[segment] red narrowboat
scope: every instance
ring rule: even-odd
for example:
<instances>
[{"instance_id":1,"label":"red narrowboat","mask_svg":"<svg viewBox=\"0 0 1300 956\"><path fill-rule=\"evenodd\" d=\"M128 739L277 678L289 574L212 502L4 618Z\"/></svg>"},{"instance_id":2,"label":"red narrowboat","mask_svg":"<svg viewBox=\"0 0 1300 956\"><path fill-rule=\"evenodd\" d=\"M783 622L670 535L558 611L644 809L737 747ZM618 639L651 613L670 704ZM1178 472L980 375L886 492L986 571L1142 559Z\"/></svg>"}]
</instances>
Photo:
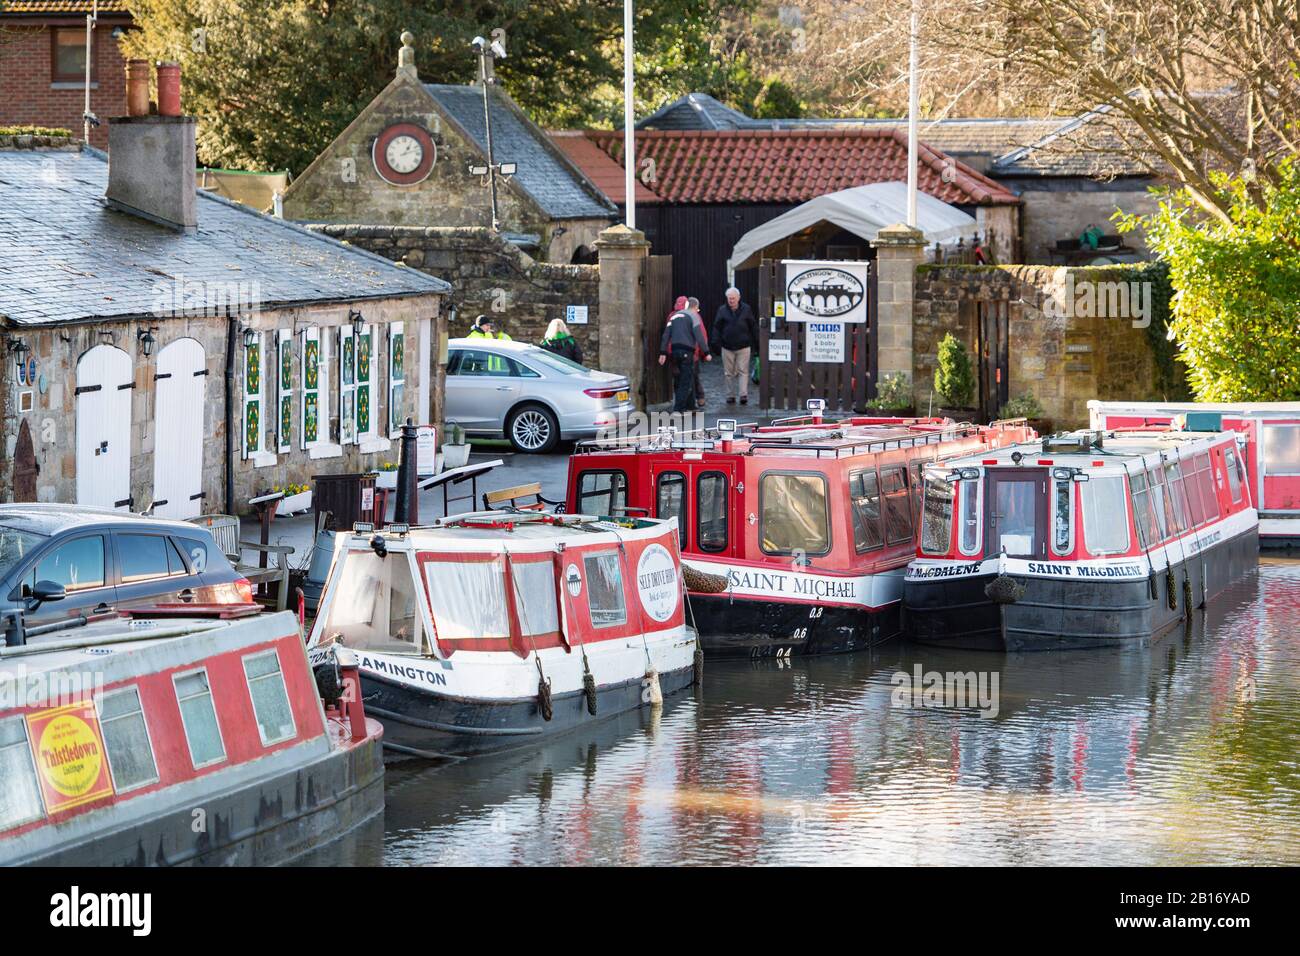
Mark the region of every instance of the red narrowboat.
<instances>
[{"instance_id":1,"label":"red narrowboat","mask_svg":"<svg viewBox=\"0 0 1300 956\"><path fill-rule=\"evenodd\" d=\"M1200 417L1220 422L1223 429L1241 433L1245 438L1244 455L1250 493L1259 514L1259 535L1262 548L1291 548L1300 546L1300 402L1230 404L1226 403L1104 402L1089 401L1090 427L1101 430L1172 424L1177 418L1193 428Z\"/></svg>"},{"instance_id":2,"label":"red narrowboat","mask_svg":"<svg viewBox=\"0 0 1300 956\"><path fill-rule=\"evenodd\" d=\"M909 637L918 642L952 647L1017 651L1102 647L1150 640L1172 627L1258 564L1258 516L1250 498L1242 452L1245 438L1233 432L1180 432L1164 427L1105 432L1082 431L954 459L926 469L922 524L915 559L907 569L905 609Z\"/></svg>"},{"instance_id":3,"label":"red narrowboat","mask_svg":"<svg viewBox=\"0 0 1300 956\"><path fill-rule=\"evenodd\" d=\"M865 648L899 634L903 573L914 552L914 528L919 511L921 469L928 463L954 455L987 450L1034 436L1023 420L978 426L937 419L857 418L828 422L814 414L761 427L722 420L715 428L683 435L666 431L649 438L580 443L570 460L566 506L571 512L675 518L694 618L706 656L756 658L844 652Z\"/></svg>"},{"instance_id":4,"label":"red narrowboat","mask_svg":"<svg viewBox=\"0 0 1300 956\"><path fill-rule=\"evenodd\" d=\"M368 710L384 722L386 747L398 753L425 758L464 757L526 746L615 714L662 703L662 696L692 685L697 641L685 620L680 561L672 522L541 513L492 511L453 516L426 527L389 526L380 533L365 525L339 538L309 642L313 662L339 647L355 653Z\"/></svg>"},{"instance_id":5,"label":"red narrowboat","mask_svg":"<svg viewBox=\"0 0 1300 956\"><path fill-rule=\"evenodd\" d=\"M358 694L342 694L327 707L323 706L295 616L284 613L214 620L108 620L16 641L0 650L0 865L268 865L295 862L382 816L383 803L382 727L366 717ZM356 686L355 670L343 669L342 684Z\"/></svg>"}]
</instances>

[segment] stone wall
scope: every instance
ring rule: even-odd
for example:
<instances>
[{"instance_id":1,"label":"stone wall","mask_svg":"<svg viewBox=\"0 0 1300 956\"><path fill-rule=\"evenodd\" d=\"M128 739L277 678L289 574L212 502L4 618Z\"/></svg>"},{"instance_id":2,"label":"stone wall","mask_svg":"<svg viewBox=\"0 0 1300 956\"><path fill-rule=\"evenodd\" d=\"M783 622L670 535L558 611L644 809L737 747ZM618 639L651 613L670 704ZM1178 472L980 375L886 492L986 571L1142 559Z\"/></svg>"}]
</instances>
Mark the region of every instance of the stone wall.
<instances>
[{"instance_id":1,"label":"stone wall","mask_svg":"<svg viewBox=\"0 0 1300 956\"><path fill-rule=\"evenodd\" d=\"M1159 201L1147 189L1155 183L1146 178L1106 182L1084 179L1063 181L1026 179L1004 180L1002 184L1018 190L1022 204L1023 234L1020 261L1028 263L1049 263L1049 251L1059 239L1077 238L1088 225L1094 224L1106 234L1116 234L1119 228L1110 218L1118 211L1128 214L1147 214L1156 210ZM1124 236L1124 243L1146 256L1146 248L1139 233L1129 233Z\"/></svg>"},{"instance_id":2,"label":"stone wall","mask_svg":"<svg viewBox=\"0 0 1300 956\"><path fill-rule=\"evenodd\" d=\"M1100 300L1088 294L1111 284L1126 284L1129 271L1126 267L1076 268L1016 265L1012 266L922 266L917 269L913 305L913 358L914 392L919 410L930 406L939 341L950 332L964 342L975 361L978 351L978 302L1006 302L1009 308L1009 351L1008 385L1011 398L1032 392L1058 429L1087 425L1087 400L1149 400L1161 397L1154 393L1155 362L1144 328L1134 326L1142 318L1113 307L1090 305Z\"/></svg>"},{"instance_id":3,"label":"stone wall","mask_svg":"<svg viewBox=\"0 0 1300 956\"><path fill-rule=\"evenodd\" d=\"M76 396L78 361L85 352L98 345L113 345L126 351L134 363L131 409L130 493L139 511L153 502L157 360L162 348L180 338L193 338L203 347L206 376L202 442L203 513L220 512L225 508L226 451L225 376L228 324L223 316L66 326L19 332L22 339L31 349L43 387L20 386L8 360L0 368L4 442L0 464L0 500L12 500L15 447L21 423L26 420L36 451L38 501L76 502L77 463ZM441 327L439 296L427 296L287 309L268 309L240 318L240 325L274 334L280 328L295 332L293 380L295 395L301 396L300 330L315 326L325 334L349 322L349 309L360 309L366 322L382 326L401 320L405 334L403 412L421 423L441 419L442 367L431 362L433 411L417 409L422 375L420 333L423 319L435 338ZM242 458L242 444L236 436L233 466L236 510L245 510L248 498L288 483L310 484L313 475L363 472L398 457L398 443L382 430L381 437L366 444L339 445L334 440L314 449L301 448L301 405L296 400L290 452L266 454L260 461ZM379 406L373 410L376 422L388 421L387 347L378 350ZM336 437L338 413L337 370L333 367L324 423ZM236 362L234 415L242 422L242 360ZM157 339L150 357L143 355L137 333L148 328ZM25 391L33 408L19 411ZM267 392L267 406L274 408L274 389ZM337 350L331 345L330 362L337 363Z\"/></svg>"},{"instance_id":4,"label":"stone wall","mask_svg":"<svg viewBox=\"0 0 1300 956\"><path fill-rule=\"evenodd\" d=\"M454 337L467 334L478 313L492 314L500 322L498 327L516 340L539 344L551 319L565 319L567 305L588 306L588 325L569 325L589 364L596 364L599 351L599 266L540 263L488 228L348 225L323 225L310 228L445 279L453 285L448 307L457 313L449 334Z\"/></svg>"}]
</instances>

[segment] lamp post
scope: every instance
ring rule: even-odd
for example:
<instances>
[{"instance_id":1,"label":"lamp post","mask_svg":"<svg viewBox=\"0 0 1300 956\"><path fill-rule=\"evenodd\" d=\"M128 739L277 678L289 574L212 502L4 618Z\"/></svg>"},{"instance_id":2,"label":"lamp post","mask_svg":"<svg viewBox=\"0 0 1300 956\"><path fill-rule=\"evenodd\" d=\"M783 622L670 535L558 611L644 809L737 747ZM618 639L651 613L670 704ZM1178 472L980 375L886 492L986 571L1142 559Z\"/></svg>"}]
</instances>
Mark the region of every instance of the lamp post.
<instances>
[{"instance_id":1,"label":"lamp post","mask_svg":"<svg viewBox=\"0 0 1300 956\"><path fill-rule=\"evenodd\" d=\"M624 138L625 168L625 196L626 224L629 229L634 229L636 224L635 187L636 161L634 135L634 63L633 59L634 43L634 0L624 0Z\"/></svg>"},{"instance_id":2,"label":"lamp post","mask_svg":"<svg viewBox=\"0 0 1300 956\"><path fill-rule=\"evenodd\" d=\"M487 175L490 191L492 228L494 232L500 230L496 176L500 173L508 178L516 169L515 164L499 164L495 161L493 145L489 87L495 83L494 60L506 58L505 46L499 38L488 41L480 36L474 38L471 45L480 58L480 79L482 84L487 160L486 167L471 164L470 171L473 175Z\"/></svg>"},{"instance_id":3,"label":"lamp post","mask_svg":"<svg viewBox=\"0 0 1300 956\"><path fill-rule=\"evenodd\" d=\"M912 0L911 7L909 46L909 100L908 123L908 169L907 192L907 225L915 229L917 225L917 200L919 151L918 142L919 82L918 74L919 58L919 0Z\"/></svg>"}]
</instances>

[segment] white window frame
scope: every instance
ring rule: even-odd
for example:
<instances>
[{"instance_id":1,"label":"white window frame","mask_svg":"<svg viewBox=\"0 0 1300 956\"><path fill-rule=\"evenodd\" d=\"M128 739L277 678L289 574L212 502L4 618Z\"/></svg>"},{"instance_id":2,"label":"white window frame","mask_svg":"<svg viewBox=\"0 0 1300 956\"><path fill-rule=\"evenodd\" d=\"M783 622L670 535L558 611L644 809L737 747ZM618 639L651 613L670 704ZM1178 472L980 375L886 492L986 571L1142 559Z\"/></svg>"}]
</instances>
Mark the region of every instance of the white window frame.
<instances>
[{"instance_id":1,"label":"white window frame","mask_svg":"<svg viewBox=\"0 0 1300 956\"><path fill-rule=\"evenodd\" d=\"M293 337L291 329L283 328L277 331L276 368L277 397L276 408L276 422L277 450L281 453L287 453L292 451L293 398L294 392L292 380L293 358ZM290 377L288 383L283 381L283 366L285 349L289 351L290 369ZM289 402L288 428L286 430L283 412L283 405L286 398Z\"/></svg>"},{"instance_id":2,"label":"white window frame","mask_svg":"<svg viewBox=\"0 0 1300 956\"><path fill-rule=\"evenodd\" d=\"M353 330L350 325L338 326L338 353L337 358L338 380L337 384L339 417L339 445L357 445L358 437L356 431L356 351ZM349 352L348 343L352 343L351 384L346 381L350 377L345 374L345 358ZM350 395L352 401L347 400Z\"/></svg>"},{"instance_id":3,"label":"white window frame","mask_svg":"<svg viewBox=\"0 0 1300 956\"><path fill-rule=\"evenodd\" d=\"M210 677L206 667L202 666L173 674L173 691L181 717L188 752L194 769L199 770L226 762L228 758L228 753L221 727L220 718L217 712ZM190 730L186 719L178 684L180 680L198 673L203 674L218 736L222 751L221 756L200 764L195 763Z\"/></svg>"},{"instance_id":4,"label":"white window frame","mask_svg":"<svg viewBox=\"0 0 1300 956\"><path fill-rule=\"evenodd\" d=\"M265 393L266 371L263 347L263 336L261 332L252 331L253 343L250 347L241 343L244 362L242 382L243 382L240 424L244 459L257 458L262 451L262 444L265 431ZM256 348L259 359L259 388L256 394L250 392L248 386L249 364L249 355ZM249 407L256 404L258 408L258 427L254 440L250 441L247 423Z\"/></svg>"},{"instance_id":5,"label":"white window frame","mask_svg":"<svg viewBox=\"0 0 1300 956\"><path fill-rule=\"evenodd\" d=\"M399 437L401 433L401 422L394 423L394 413L400 414L401 410L395 400L396 387L401 386L403 395L405 395L405 373L406 367L404 322L395 322L388 325L387 346L387 370L388 380L385 413L388 424L387 433L389 438ZM401 336L403 353L401 365L402 373L400 377L394 374L394 356L396 352L396 336Z\"/></svg>"},{"instance_id":6,"label":"white window frame","mask_svg":"<svg viewBox=\"0 0 1300 956\"><path fill-rule=\"evenodd\" d=\"M100 723L101 735L104 739L105 754L116 793L120 794L129 792L158 783L160 778L156 754L147 719L144 714L143 704L137 685L133 684L101 694L96 697L96 713ZM151 762L154 768L153 778L122 787L118 781L117 774L112 762L111 750L108 745L107 725L124 717L111 718L106 721L103 717L103 704L105 700L124 695L134 692L140 717L143 724Z\"/></svg>"},{"instance_id":7,"label":"white window frame","mask_svg":"<svg viewBox=\"0 0 1300 956\"><path fill-rule=\"evenodd\" d=\"M979 478L971 479L962 479L957 484L957 500L961 506L954 505L954 516L957 527L957 549L960 554L971 556L981 554L983 549L984 503L984 476L982 472ZM965 525L964 509L968 490L973 492L975 508L975 544L968 550L963 546ZM924 474L922 480L922 511L924 514Z\"/></svg>"},{"instance_id":8,"label":"white window frame","mask_svg":"<svg viewBox=\"0 0 1300 956\"><path fill-rule=\"evenodd\" d=\"M299 366L300 370L300 432L299 447L305 450L314 448L321 444L322 424L328 438L328 419L323 415L321 381L323 362L323 347L319 327L305 328L301 334ZM309 442L306 431L306 409L309 396L316 395L317 413L317 438ZM317 386L314 390L307 387L307 368L308 346L312 341L317 343Z\"/></svg>"},{"instance_id":9,"label":"white window frame","mask_svg":"<svg viewBox=\"0 0 1300 956\"><path fill-rule=\"evenodd\" d=\"M355 387L359 394L361 386L359 378L360 338L368 338L370 360L369 377L366 383L370 412L369 427L364 433L354 424L357 445L382 437L383 433L380 427L379 391L380 363L377 348L379 337L379 325L372 323L365 323L354 345L354 377ZM359 405L354 398L354 416L359 417Z\"/></svg>"},{"instance_id":10,"label":"white window frame","mask_svg":"<svg viewBox=\"0 0 1300 956\"><path fill-rule=\"evenodd\" d=\"M263 747L269 747L296 738L298 734L298 730L281 660L275 647L246 655L241 658L247 689ZM258 712L256 699L253 694L252 684L254 680L261 681L269 679L272 675L268 674L253 678L249 676L248 669L249 661L270 656L276 660L276 673L287 704L291 731L285 736L269 739L264 735L262 718Z\"/></svg>"},{"instance_id":11,"label":"white window frame","mask_svg":"<svg viewBox=\"0 0 1300 956\"><path fill-rule=\"evenodd\" d=\"M1059 556L1069 555L1073 550L1075 541L1075 514L1074 483L1072 479L1063 480L1054 478L1049 478L1052 488L1052 495L1050 501L1050 539L1049 546L1052 553ZM1061 489L1064 485L1067 492L1067 507L1066 511L1067 527L1067 540L1064 548L1058 548L1056 542L1057 495Z\"/></svg>"}]
</instances>

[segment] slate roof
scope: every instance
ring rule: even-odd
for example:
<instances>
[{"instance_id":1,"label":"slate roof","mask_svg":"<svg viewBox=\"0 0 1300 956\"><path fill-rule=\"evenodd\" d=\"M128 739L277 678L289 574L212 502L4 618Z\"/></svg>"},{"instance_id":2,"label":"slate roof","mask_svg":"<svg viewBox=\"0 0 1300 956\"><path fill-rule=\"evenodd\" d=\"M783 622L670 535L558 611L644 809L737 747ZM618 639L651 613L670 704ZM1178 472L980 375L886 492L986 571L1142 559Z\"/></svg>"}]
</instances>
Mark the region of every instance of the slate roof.
<instances>
[{"instance_id":1,"label":"slate roof","mask_svg":"<svg viewBox=\"0 0 1300 956\"><path fill-rule=\"evenodd\" d=\"M493 87L491 100L494 159L498 162L513 162L519 164L514 183L532 197L543 211L553 219L612 218L617 211L550 140L546 133L530 120L499 88ZM425 89L443 110L486 155L486 140L481 86L424 83Z\"/></svg>"},{"instance_id":2,"label":"slate roof","mask_svg":"<svg viewBox=\"0 0 1300 956\"><path fill-rule=\"evenodd\" d=\"M764 128L771 128L772 121L754 119L743 113L725 105L710 95L702 93L690 93L667 104L649 116L636 123L636 129L675 130L714 130Z\"/></svg>"},{"instance_id":3,"label":"slate roof","mask_svg":"<svg viewBox=\"0 0 1300 956\"><path fill-rule=\"evenodd\" d=\"M907 138L905 132L887 127L859 129L685 131L637 131L636 139L637 160L654 159L652 188L664 201L679 203L801 203L816 197L852 187L907 178ZM1018 203L1016 195L988 177L922 142L919 149L919 189L952 205L997 205ZM620 164L624 145L621 132L588 131L586 135Z\"/></svg>"},{"instance_id":4,"label":"slate roof","mask_svg":"<svg viewBox=\"0 0 1300 956\"><path fill-rule=\"evenodd\" d=\"M1109 117L1110 107L1103 106L1072 119L1032 143L1010 151L995 160L989 171L996 176L1072 177L1111 178L1122 176L1151 176L1154 163L1146 163L1126 148L1125 139L1115 124L1120 121ZM1140 141L1140 132L1133 126L1134 138Z\"/></svg>"},{"instance_id":5,"label":"slate roof","mask_svg":"<svg viewBox=\"0 0 1300 956\"><path fill-rule=\"evenodd\" d=\"M107 182L107 162L103 153L83 147L79 150L0 150L0 315L15 325L42 325L152 315L164 318L179 314L157 300L160 293L184 282L256 283L261 305L271 307L447 293L451 286L439 279L199 190L197 201L198 230L186 235L106 207L102 201Z\"/></svg>"}]
</instances>

